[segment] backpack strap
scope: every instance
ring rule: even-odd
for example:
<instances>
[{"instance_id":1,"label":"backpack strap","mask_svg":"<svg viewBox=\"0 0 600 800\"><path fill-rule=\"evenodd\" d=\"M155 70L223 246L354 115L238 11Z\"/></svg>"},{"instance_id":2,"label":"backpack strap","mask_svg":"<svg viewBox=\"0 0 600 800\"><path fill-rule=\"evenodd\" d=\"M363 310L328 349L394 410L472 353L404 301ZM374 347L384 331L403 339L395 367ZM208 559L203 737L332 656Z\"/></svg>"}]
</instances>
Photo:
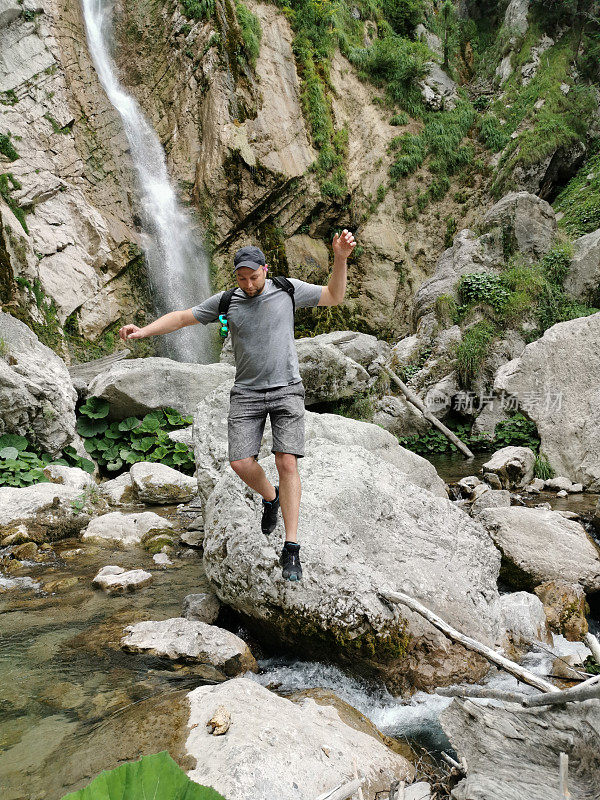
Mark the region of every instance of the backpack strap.
<instances>
[{"instance_id":1,"label":"backpack strap","mask_svg":"<svg viewBox=\"0 0 600 800\"><path fill-rule=\"evenodd\" d=\"M232 297L237 287L224 291L220 299L218 309L218 314L227 317L227 313L231 302Z\"/></svg>"},{"instance_id":2,"label":"backpack strap","mask_svg":"<svg viewBox=\"0 0 600 800\"><path fill-rule=\"evenodd\" d=\"M287 292L289 295L292 301L293 314L295 315L295 300L294 295L295 289L293 285L289 279L284 276L277 276L272 279L273 283L279 288Z\"/></svg>"}]
</instances>

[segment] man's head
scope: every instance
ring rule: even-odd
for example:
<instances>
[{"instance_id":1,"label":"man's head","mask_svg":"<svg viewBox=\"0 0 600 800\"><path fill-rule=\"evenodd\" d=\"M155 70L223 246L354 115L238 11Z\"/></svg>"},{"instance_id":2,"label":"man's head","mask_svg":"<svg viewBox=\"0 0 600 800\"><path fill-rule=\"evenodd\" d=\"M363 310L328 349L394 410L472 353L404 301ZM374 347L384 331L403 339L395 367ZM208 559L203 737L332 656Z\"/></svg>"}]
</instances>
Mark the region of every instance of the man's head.
<instances>
[{"instance_id":1,"label":"man's head","mask_svg":"<svg viewBox=\"0 0 600 800\"><path fill-rule=\"evenodd\" d=\"M265 254L257 246L246 246L239 249L234 256L234 271L238 285L248 296L252 297L261 293L265 284L267 269Z\"/></svg>"}]
</instances>

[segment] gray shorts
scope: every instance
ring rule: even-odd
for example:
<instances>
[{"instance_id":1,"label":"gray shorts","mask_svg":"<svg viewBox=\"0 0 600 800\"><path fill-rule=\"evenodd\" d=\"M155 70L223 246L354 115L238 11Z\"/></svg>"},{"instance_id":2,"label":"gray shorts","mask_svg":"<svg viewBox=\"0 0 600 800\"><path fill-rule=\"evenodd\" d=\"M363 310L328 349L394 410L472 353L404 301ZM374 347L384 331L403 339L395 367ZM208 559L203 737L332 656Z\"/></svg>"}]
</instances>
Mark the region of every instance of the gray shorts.
<instances>
[{"instance_id":1,"label":"gray shorts","mask_svg":"<svg viewBox=\"0 0 600 800\"><path fill-rule=\"evenodd\" d=\"M259 453L267 415L270 416L273 441L272 452L280 452L294 454L299 457L304 457L304 436L305 390L302 382L269 389L250 389L233 385L230 394L230 405L228 417L228 436L229 462L255 456Z\"/></svg>"}]
</instances>

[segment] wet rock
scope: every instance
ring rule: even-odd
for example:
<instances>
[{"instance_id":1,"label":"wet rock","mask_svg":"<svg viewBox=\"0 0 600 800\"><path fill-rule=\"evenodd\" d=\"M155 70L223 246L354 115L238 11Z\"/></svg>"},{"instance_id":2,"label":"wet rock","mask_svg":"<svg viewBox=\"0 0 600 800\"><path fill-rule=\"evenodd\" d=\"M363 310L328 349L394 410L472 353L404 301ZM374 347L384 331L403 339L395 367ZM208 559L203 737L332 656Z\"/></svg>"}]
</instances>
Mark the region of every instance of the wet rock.
<instances>
[{"instance_id":1,"label":"wet rock","mask_svg":"<svg viewBox=\"0 0 600 800\"><path fill-rule=\"evenodd\" d=\"M172 504L191 500L197 493L198 488L196 479L166 465L155 462L139 462L132 465L130 470L131 482L135 493L142 502L153 504Z\"/></svg>"},{"instance_id":2,"label":"wet rock","mask_svg":"<svg viewBox=\"0 0 600 800\"><path fill-rule=\"evenodd\" d=\"M553 632L563 635L568 641L581 642L588 631L588 625L585 612L589 612L583 587L577 583L572 583L559 579L550 581L546 581L536 587L534 591L543 604L545 614L550 628Z\"/></svg>"},{"instance_id":3,"label":"wet rock","mask_svg":"<svg viewBox=\"0 0 600 800\"><path fill-rule=\"evenodd\" d=\"M8 433L26 436L31 443L54 456L75 438L75 405L77 396L64 361L52 350L41 342L28 326L11 315L0 311L0 337L3 341L5 358L0 358L0 434Z\"/></svg>"},{"instance_id":4,"label":"wet rock","mask_svg":"<svg viewBox=\"0 0 600 800\"><path fill-rule=\"evenodd\" d=\"M216 620L218 616L221 604L217 596L211 593L199 593L187 595L184 599L183 608L183 615L186 619L194 621L201 621L208 624L213 624Z\"/></svg>"},{"instance_id":5,"label":"wet rock","mask_svg":"<svg viewBox=\"0 0 600 800\"><path fill-rule=\"evenodd\" d=\"M121 647L130 652L147 653L177 661L195 662L209 664L222 671L226 675L231 676L248 671L257 671L258 667L246 643L234 634L224 629L197 621L191 621L180 617L159 621L140 622L125 628L125 635L121 640Z\"/></svg>"},{"instance_id":6,"label":"wet rock","mask_svg":"<svg viewBox=\"0 0 600 800\"><path fill-rule=\"evenodd\" d=\"M523 786L527 787L527 800L547 800L551 797L558 797L558 766L560 753L565 752L569 757L569 764L577 764L577 769L569 770L568 785L571 796L593 800L596 793L598 766L598 738L600 734L600 700L595 699L566 705L534 708L521 708L513 704L500 706L484 705L468 700L453 699L449 706L440 713L440 722L459 758L465 757L468 765L467 777L462 779L451 794L458 800L473 798L501 798L505 800L523 800Z\"/></svg>"},{"instance_id":7,"label":"wet rock","mask_svg":"<svg viewBox=\"0 0 600 800\"><path fill-rule=\"evenodd\" d=\"M516 489L524 487L532 480L535 460L535 454L529 447L516 447L511 446L498 449L482 467L483 472L496 474L500 480L503 489Z\"/></svg>"},{"instance_id":8,"label":"wet rock","mask_svg":"<svg viewBox=\"0 0 600 800\"><path fill-rule=\"evenodd\" d=\"M106 498L110 505L117 506L128 506L139 502L137 497L134 492L130 472L124 472L116 478L100 483L98 487L99 493Z\"/></svg>"},{"instance_id":9,"label":"wet rock","mask_svg":"<svg viewBox=\"0 0 600 800\"><path fill-rule=\"evenodd\" d=\"M128 591L132 591L147 585L152 581L152 574L140 569L126 570L118 566L109 565L102 568L98 573L93 580L93 585L104 590L109 593L124 593Z\"/></svg>"},{"instance_id":10,"label":"wet rock","mask_svg":"<svg viewBox=\"0 0 600 800\"><path fill-rule=\"evenodd\" d=\"M192 414L198 403L209 393L223 383L231 384L235 369L225 364L208 364L184 363L165 358L150 357L119 361L92 380L88 387L88 394L98 396L109 401L111 405L111 416L116 419L145 414L158 408L172 407L184 414Z\"/></svg>"},{"instance_id":11,"label":"wet rock","mask_svg":"<svg viewBox=\"0 0 600 800\"><path fill-rule=\"evenodd\" d=\"M507 644L509 651L509 657L518 657L531 648L534 642L539 641L548 644L552 644L552 638L544 611L544 607L538 596L523 591L500 595L500 605L503 623L507 633Z\"/></svg>"},{"instance_id":12,"label":"wet rock","mask_svg":"<svg viewBox=\"0 0 600 800\"><path fill-rule=\"evenodd\" d=\"M502 490L502 483L500 479L497 474L483 471L483 479L489 484L492 489L497 490Z\"/></svg>"},{"instance_id":13,"label":"wet rock","mask_svg":"<svg viewBox=\"0 0 600 800\"><path fill-rule=\"evenodd\" d=\"M49 483L39 483L24 488L0 487L0 534L4 537L17 533L20 537L25 533L38 542L48 539L52 540L75 535L89 522L90 517L85 508L81 509L82 492L75 487Z\"/></svg>"},{"instance_id":14,"label":"wet rock","mask_svg":"<svg viewBox=\"0 0 600 800\"><path fill-rule=\"evenodd\" d=\"M300 649L305 655L320 654L381 675L396 689L424 688L458 680L475 680L487 671L487 666L447 640L419 615L404 608L394 613L377 596L382 587L401 590L423 602L456 627L483 641L494 642L500 633L496 580L500 557L485 530L451 502L414 485L398 468L359 446L314 439L304 460L303 499L299 531L305 576L297 586L284 583L279 562L280 539L262 536L258 524L260 499L249 495L235 476L225 473L207 501L203 567L219 599L238 611L258 636ZM274 461L272 456L259 462L273 477Z\"/></svg>"},{"instance_id":15,"label":"wet rock","mask_svg":"<svg viewBox=\"0 0 600 800\"><path fill-rule=\"evenodd\" d=\"M582 525L575 521L566 519L560 513L545 509L513 506L509 508L484 509L477 517L485 526L503 555L501 574L508 584L517 589L531 589L544 581L561 579L580 584L589 591L600 591L600 550L587 535Z\"/></svg>"},{"instance_id":16,"label":"wet rock","mask_svg":"<svg viewBox=\"0 0 600 800\"><path fill-rule=\"evenodd\" d=\"M339 348L328 342L318 341L319 336L313 338L297 339L296 343L300 372L306 392L306 406L323 401L330 401L352 396L366 390L370 383L370 376L364 367L344 354Z\"/></svg>"},{"instance_id":17,"label":"wet rock","mask_svg":"<svg viewBox=\"0 0 600 800\"><path fill-rule=\"evenodd\" d=\"M153 534L159 534L167 532L173 528L172 524L165 518L151 512L144 512L129 514L125 514L121 512L111 512L92 519L83 532L82 540L103 543L109 542L125 546L138 544Z\"/></svg>"},{"instance_id":18,"label":"wet rock","mask_svg":"<svg viewBox=\"0 0 600 800\"><path fill-rule=\"evenodd\" d=\"M527 345L521 356L508 362L497 371L494 384L495 391L518 397L520 406L524 413L535 422L541 439L541 448L556 473L578 482L594 492L600 489L600 402L597 376L600 372L600 351L597 346L600 339L600 312L589 316L558 323L547 330L541 338Z\"/></svg>"},{"instance_id":19,"label":"wet rock","mask_svg":"<svg viewBox=\"0 0 600 800\"><path fill-rule=\"evenodd\" d=\"M544 488L547 489L557 491L557 492L561 490L570 491L572 485L573 485L570 479L563 476L558 476L545 480L544 484Z\"/></svg>"},{"instance_id":20,"label":"wet rock","mask_svg":"<svg viewBox=\"0 0 600 800\"><path fill-rule=\"evenodd\" d=\"M366 797L374 797L377 792L388 790L393 780L411 780L415 771L408 761L368 734L355 730L342 722L336 710L330 706L321 706L309 697L296 703L278 696L248 678L236 678L216 687L198 687L188 695L191 710L189 722L190 732L186 745L188 752L197 758L197 767L187 774L196 782L212 786L226 797L234 797L238 800L255 800L260 797L282 800L311 800L347 780L352 774L352 760L356 758L360 771L367 777L362 789ZM206 726L221 705L229 714L231 721L226 733L219 737L213 736Z\"/></svg>"},{"instance_id":21,"label":"wet rock","mask_svg":"<svg viewBox=\"0 0 600 800\"><path fill-rule=\"evenodd\" d=\"M490 488L474 500L470 510L472 515L475 516L485 509L507 507L511 506L511 498L509 490L498 490Z\"/></svg>"}]
</instances>

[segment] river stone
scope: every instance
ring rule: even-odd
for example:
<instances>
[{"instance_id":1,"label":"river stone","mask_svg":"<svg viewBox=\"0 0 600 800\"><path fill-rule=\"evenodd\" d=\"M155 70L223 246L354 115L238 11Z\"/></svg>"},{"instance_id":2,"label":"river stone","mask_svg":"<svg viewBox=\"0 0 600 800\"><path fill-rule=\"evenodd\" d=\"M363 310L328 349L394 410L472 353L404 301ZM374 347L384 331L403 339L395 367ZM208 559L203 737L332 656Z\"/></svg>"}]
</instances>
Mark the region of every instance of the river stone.
<instances>
[{"instance_id":1,"label":"river stone","mask_svg":"<svg viewBox=\"0 0 600 800\"><path fill-rule=\"evenodd\" d=\"M331 344L316 340L318 337L295 340L300 371L306 394L305 399L306 405L327 401L331 402L342 398L349 397L366 390L370 386L369 373L360 364L344 355L339 349Z\"/></svg>"},{"instance_id":2,"label":"river stone","mask_svg":"<svg viewBox=\"0 0 600 800\"><path fill-rule=\"evenodd\" d=\"M579 238L573 244L573 256L564 283L565 291L576 298L581 302L597 307L600 300L600 228Z\"/></svg>"},{"instance_id":3,"label":"river stone","mask_svg":"<svg viewBox=\"0 0 600 800\"><path fill-rule=\"evenodd\" d=\"M574 520L565 519L560 513L547 509L512 506L508 508L484 509L477 517L485 526L503 555L501 575L507 583L517 589L532 589L542 582L561 578L570 582L579 583L588 591L600 591L600 549L588 536L583 526Z\"/></svg>"},{"instance_id":4,"label":"river stone","mask_svg":"<svg viewBox=\"0 0 600 800\"><path fill-rule=\"evenodd\" d=\"M489 489L476 498L472 504L470 509L470 513L475 516L485 509L492 508L509 507L511 504L510 492L507 490L498 490L489 488Z\"/></svg>"},{"instance_id":5,"label":"river stone","mask_svg":"<svg viewBox=\"0 0 600 800\"><path fill-rule=\"evenodd\" d=\"M152 512L145 512L126 514L115 511L97 517L91 520L82 534L82 540L104 543L110 542L124 547L141 543L145 539L154 534L162 533L173 528L172 523L160 516Z\"/></svg>"},{"instance_id":6,"label":"river stone","mask_svg":"<svg viewBox=\"0 0 600 800\"><path fill-rule=\"evenodd\" d=\"M198 760L196 768L188 772L189 777L200 784L212 786L225 797L240 800L261 800L269 798L280 800L312 800L351 778L353 759L366 780L362 788L365 797L374 798L377 792L388 791L393 780L411 780L414 776L414 769L408 760L391 750L371 735L358 731L342 722L336 708L319 705L310 697L296 703L279 696L250 679L239 677L218 686L199 686L187 695L190 704L189 735L186 745L187 751ZM220 705L230 713L230 728L221 736L212 735L206 725Z\"/></svg>"},{"instance_id":7,"label":"river stone","mask_svg":"<svg viewBox=\"0 0 600 800\"><path fill-rule=\"evenodd\" d=\"M551 630L562 635L569 641L578 642L583 640L588 631L588 625L586 617L586 610L588 611L584 589L577 583L570 583L564 580L557 579L551 581L547 581L535 587L534 591L542 603Z\"/></svg>"},{"instance_id":8,"label":"river stone","mask_svg":"<svg viewBox=\"0 0 600 800\"><path fill-rule=\"evenodd\" d=\"M401 590L418 599L463 632L491 645L501 635L496 583L501 557L483 528L451 502L411 483L402 471L362 447L318 439L312 440L304 474L299 531L305 573L301 583L292 585L281 578L279 535L269 538L260 533L260 497L248 493L235 475L225 472L207 501L203 561L208 579L220 600L238 611L259 637L301 650L304 656L323 655L378 675L399 691L431 687L460 680L476 680L487 672L487 664L450 642L417 613L401 607L396 614L377 595L382 588ZM259 461L273 481L274 457Z\"/></svg>"},{"instance_id":9,"label":"river stone","mask_svg":"<svg viewBox=\"0 0 600 800\"><path fill-rule=\"evenodd\" d=\"M129 626L124 629L125 636L120 640L122 648L130 652L144 652L178 661L192 661L211 665L223 671L225 675L231 676L248 671L258 671L257 664L246 643L239 637L227 630L199 621L193 621L180 617L159 621L144 621Z\"/></svg>"},{"instance_id":10,"label":"river stone","mask_svg":"<svg viewBox=\"0 0 600 800\"><path fill-rule=\"evenodd\" d=\"M198 488L196 479L166 465L155 462L139 462L132 465L130 471L131 481L134 491L139 499L144 502L154 504L172 504L189 501L197 494Z\"/></svg>"},{"instance_id":11,"label":"river stone","mask_svg":"<svg viewBox=\"0 0 600 800\"><path fill-rule=\"evenodd\" d=\"M500 367L495 375L494 390L518 397L521 410L536 423L541 441L541 449L557 474L581 483L591 491L600 491L600 352L600 312L592 315L556 324L547 330L541 338L527 345L521 356Z\"/></svg>"},{"instance_id":12,"label":"river stone","mask_svg":"<svg viewBox=\"0 0 600 800\"><path fill-rule=\"evenodd\" d=\"M75 439L75 405L77 396L64 361L48 347L42 343L27 325L9 314L0 311L0 338L3 342L4 357L0 359L0 435L7 433L25 436L32 444L54 456Z\"/></svg>"},{"instance_id":13,"label":"river stone","mask_svg":"<svg viewBox=\"0 0 600 800\"><path fill-rule=\"evenodd\" d=\"M200 621L209 624L213 624L216 620L218 616L221 604L217 596L212 593L197 593L188 595L184 598L183 609L183 615L186 619L194 621Z\"/></svg>"},{"instance_id":14,"label":"river stone","mask_svg":"<svg viewBox=\"0 0 600 800\"><path fill-rule=\"evenodd\" d=\"M73 487L82 491L89 488L98 486L91 474L77 467L70 467L62 465L52 464L45 467L43 471L46 476L52 483L65 485Z\"/></svg>"},{"instance_id":15,"label":"river stone","mask_svg":"<svg viewBox=\"0 0 600 800\"><path fill-rule=\"evenodd\" d=\"M524 708L514 705L493 706L455 698L440 714L439 720L459 759L465 758L468 766L467 775L452 791L453 800L541 800L560 800L558 769L560 752L565 752L569 758L568 786L571 797L581 800L596 800L600 767L598 740L600 733L600 700L595 699L559 706Z\"/></svg>"},{"instance_id":16,"label":"river stone","mask_svg":"<svg viewBox=\"0 0 600 800\"><path fill-rule=\"evenodd\" d=\"M93 585L104 590L109 594L123 593L137 589L147 585L152 581L152 574L141 569L126 570L120 567L112 565L109 565L102 568L97 574L93 580Z\"/></svg>"},{"instance_id":17,"label":"river stone","mask_svg":"<svg viewBox=\"0 0 600 800\"><path fill-rule=\"evenodd\" d=\"M75 535L89 522L90 516L86 511L77 508L83 494L79 488L45 482L25 487L0 487L0 536L4 537L14 533L24 534L25 530L30 537L38 542L57 539Z\"/></svg>"},{"instance_id":18,"label":"river stone","mask_svg":"<svg viewBox=\"0 0 600 800\"><path fill-rule=\"evenodd\" d=\"M110 401L110 418L119 419L134 415L142 415L161 407L172 407L184 414L192 414L198 403L209 393L223 383L231 384L235 371L232 367L222 364L181 363L168 358L149 357L137 359L129 359L116 362L109 369L95 377L88 386L88 395L101 397Z\"/></svg>"},{"instance_id":19,"label":"river stone","mask_svg":"<svg viewBox=\"0 0 600 800\"><path fill-rule=\"evenodd\" d=\"M100 483L98 487L99 493L106 498L110 505L117 506L128 506L137 503L138 499L134 493L130 472L124 472L116 478Z\"/></svg>"},{"instance_id":20,"label":"river stone","mask_svg":"<svg viewBox=\"0 0 600 800\"><path fill-rule=\"evenodd\" d=\"M482 472L497 474L504 489L516 489L524 487L532 480L535 461L535 454L529 447L522 447L508 446L495 451L490 460L485 463L482 468Z\"/></svg>"},{"instance_id":21,"label":"river stone","mask_svg":"<svg viewBox=\"0 0 600 800\"><path fill-rule=\"evenodd\" d=\"M310 453L312 439L327 439L340 445L355 444L377 453L382 460L391 463L404 473L405 479L423 487L442 497L447 497L445 484L431 464L424 458L400 446L395 437L375 424L355 420L335 414L321 414L305 411L305 432L306 452ZM228 472L227 418L229 403L229 388L223 385L204 399L199 405L194 416L194 445L199 495L204 500L209 496L224 470ZM259 457L267 457L272 447L271 423L267 420ZM306 457L298 463L301 471L304 465ZM197 526L201 527L201 521L196 521ZM199 518L203 511L199 507Z\"/></svg>"},{"instance_id":22,"label":"river stone","mask_svg":"<svg viewBox=\"0 0 600 800\"><path fill-rule=\"evenodd\" d=\"M542 602L536 595L525 591L501 594L500 603L503 624L506 629L510 657L517 657L520 653L531 649L533 643L539 641L552 645L552 637L548 625ZM517 652L510 653L511 647Z\"/></svg>"},{"instance_id":23,"label":"river stone","mask_svg":"<svg viewBox=\"0 0 600 800\"><path fill-rule=\"evenodd\" d=\"M563 476L558 476L551 478L544 481L544 488L556 491L565 490L569 492L573 484L570 479Z\"/></svg>"}]
</instances>

